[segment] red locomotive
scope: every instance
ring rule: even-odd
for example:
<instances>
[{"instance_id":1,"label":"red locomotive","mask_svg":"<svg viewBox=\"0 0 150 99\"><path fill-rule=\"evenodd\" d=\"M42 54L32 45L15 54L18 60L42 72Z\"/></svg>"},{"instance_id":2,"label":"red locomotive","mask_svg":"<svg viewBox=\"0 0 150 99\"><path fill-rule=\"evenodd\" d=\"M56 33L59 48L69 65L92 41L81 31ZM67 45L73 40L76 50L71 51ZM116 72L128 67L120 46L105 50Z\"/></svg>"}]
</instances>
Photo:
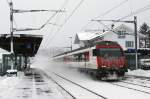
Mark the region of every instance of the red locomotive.
<instances>
[{"instance_id":1,"label":"red locomotive","mask_svg":"<svg viewBox=\"0 0 150 99\"><path fill-rule=\"evenodd\" d=\"M110 41L102 41L97 43L92 46L76 49L72 51L63 53L56 56L54 56L54 59L60 60L65 62L67 63L71 63L76 67L78 67L81 71L85 71L90 73L91 74L96 76L97 77L102 79L103 80L116 80L120 78L124 77L125 71L127 70L126 65L126 60L124 54L124 52L120 45L118 43Z\"/></svg>"}]
</instances>

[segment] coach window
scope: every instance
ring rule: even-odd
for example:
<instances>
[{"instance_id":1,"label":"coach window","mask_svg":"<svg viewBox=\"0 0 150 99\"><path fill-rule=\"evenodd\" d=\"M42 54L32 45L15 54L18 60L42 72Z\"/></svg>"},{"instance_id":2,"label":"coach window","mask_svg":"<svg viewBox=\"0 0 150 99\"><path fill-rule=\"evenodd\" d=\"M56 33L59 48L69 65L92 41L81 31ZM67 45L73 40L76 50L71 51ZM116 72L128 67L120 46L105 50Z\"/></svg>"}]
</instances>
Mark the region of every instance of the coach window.
<instances>
[{"instance_id":1,"label":"coach window","mask_svg":"<svg viewBox=\"0 0 150 99\"><path fill-rule=\"evenodd\" d=\"M82 54L78 54L78 60L79 62L82 61Z\"/></svg>"},{"instance_id":2,"label":"coach window","mask_svg":"<svg viewBox=\"0 0 150 99\"><path fill-rule=\"evenodd\" d=\"M86 60L87 61L89 59L88 54L83 53L79 53L81 54L78 54L78 61L81 62Z\"/></svg>"},{"instance_id":3,"label":"coach window","mask_svg":"<svg viewBox=\"0 0 150 99\"><path fill-rule=\"evenodd\" d=\"M74 55L73 61L76 61L74 62L78 61L78 55Z\"/></svg>"},{"instance_id":4,"label":"coach window","mask_svg":"<svg viewBox=\"0 0 150 99\"><path fill-rule=\"evenodd\" d=\"M93 49L93 56L97 56L98 52L98 50L97 49Z\"/></svg>"},{"instance_id":5,"label":"coach window","mask_svg":"<svg viewBox=\"0 0 150 99\"><path fill-rule=\"evenodd\" d=\"M81 61L84 61L85 59L85 57L83 53L82 52L82 57Z\"/></svg>"},{"instance_id":6,"label":"coach window","mask_svg":"<svg viewBox=\"0 0 150 99\"><path fill-rule=\"evenodd\" d=\"M85 52L84 55L84 57L85 61L89 61L89 52Z\"/></svg>"}]
</instances>

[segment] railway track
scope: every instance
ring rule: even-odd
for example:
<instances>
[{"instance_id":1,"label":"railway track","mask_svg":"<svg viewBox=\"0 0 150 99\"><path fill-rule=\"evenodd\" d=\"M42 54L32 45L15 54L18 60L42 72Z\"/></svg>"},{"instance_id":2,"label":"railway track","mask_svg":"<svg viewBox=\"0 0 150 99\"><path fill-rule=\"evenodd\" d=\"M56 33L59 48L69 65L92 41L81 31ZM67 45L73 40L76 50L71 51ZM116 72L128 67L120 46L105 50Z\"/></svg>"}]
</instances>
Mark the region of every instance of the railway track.
<instances>
[{"instance_id":1,"label":"railway track","mask_svg":"<svg viewBox=\"0 0 150 99\"><path fill-rule=\"evenodd\" d=\"M150 88L150 79L144 78L139 78L133 77L130 77L126 78L126 79L121 81L121 82L130 84L140 86L147 88Z\"/></svg>"},{"instance_id":2,"label":"railway track","mask_svg":"<svg viewBox=\"0 0 150 99\"><path fill-rule=\"evenodd\" d=\"M87 87L84 87L68 79L55 73L54 74L63 79L69 82L82 88L98 96L104 99L108 99L107 98L91 90L86 88Z\"/></svg>"},{"instance_id":3,"label":"railway track","mask_svg":"<svg viewBox=\"0 0 150 99\"><path fill-rule=\"evenodd\" d=\"M56 75L59 79L59 80L52 79L54 78L44 73L44 75L50 79L54 82L65 91L74 99L80 99L78 98L83 99L84 98L88 99L87 95L93 98L94 99L108 99L106 97L95 92L85 87L81 86L81 85L74 82L58 74L53 72L53 73L55 76L56 79ZM67 85L61 84L65 82L66 84L70 84L71 87L70 90L68 89L69 88L63 87ZM73 88L76 88L80 90L78 90L74 89L78 92L76 93L72 92L71 90L71 92L69 91ZM76 95L79 94L81 95ZM87 97L84 97L85 96Z\"/></svg>"},{"instance_id":4,"label":"railway track","mask_svg":"<svg viewBox=\"0 0 150 99\"><path fill-rule=\"evenodd\" d=\"M63 90L71 97L71 99L78 99L72 94L68 91L63 86L61 86L61 84L60 84L50 76L48 75L44 71L41 70L37 70L40 72L45 76L51 80ZM70 98L69 99L70 99Z\"/></svg>"},{"instance_id":5,"label":"railway track","mask_svg":"<svg viewBox=\"0 0 150 99\"><path fill-rule=\"evenodd\" d=\"M145 79L150 81L150 77L139 76L131 75L126 75L127 78L131 78L132 77L141 79Z\"/></svg>"},{"instance_id":6,"label":"railway track","mask_svg":"<svg viewBox=\"0 0 150 99\"><path fill-rule=\"evenodd\" d=\"M130 85L128 84L141 87L141 89L144 88L148 89L149 91L146 91L134 88L130 87L127 86L123 84L115 83L111 82L110 84L111 84L122 87L133 90L138 91L143 93L150 94L150 81L150 77L145 77L143 78L139 76L127 76L126 79L129 78L134 78L134 80L137 79L142 80L139 82L142 82L142 84L133 83L133 81L128 81L130 80L124 81L123 80L118 82L124 83ZM149 86L144 85L144 82L145 82L148 81L149 82ZM144 81L144 80L145 80L146 81Z\"/></svg>"},{"instance_id":7,"label":"railway track","mask_svg":"<svg viewBox=\"0 0 150 99\"><path fill-rule=\"evenodd\" d=\"M116 86L124 87L125 88L133 90L140 92L145 93L150 95L150 86L147 86L140 84L129 82L124 81L120 81L121 83L125 83L124 84L114 83L110 83ZM72 81L61 76L55 73L54 74L56 75L63 79L64 79L72 83L77 84L73 82ZM137 77L137 78L147 80L147 78L141 78ZM143 88L147 88L145 89L143 91ZM76 84L79 86L80 86L80 85ZM105 96L104 99L106 99ZM138 89L137 87L138 85ZM149 78L148 77L148 79L149 79ZM129 85L129 86L128 87L128 85ZM131 87L131 85L132 85L132 86ZM81 86L81 87L82 87L83 86ZM139 87L140 87L140 88L139 89ZM86 88L85 87L85 89L86 89ZM87 88L87 90L88 90L88 89ZM93 93L93 92L92 91L92 93ZM94 93L95 95L95 92ZM100 96L101 96L101 95L100 94Z\"/></svg>"},{"instance_id":8,"label":"railway track","mask_svg":"<svg viewBox=\"0 0 150 99\"><path fill-rule=\"evenodd\" d=\"M146 79L144 76L144 78L137 76L139 77L131 76L127 76L126 79L127 81L134 82L135 81L142 84L147 84L145 83L149 84L150 87L150 79L146 77Z\"/></svg>"},{"instance_id":9,"label":"railway track","mask_svg":"<svg viewBox=\"0 0 150 99\"><path fill-rule=\"evenodd\" d=\"M137 91L143 92L148 94L150 94L150 79L146 77L146 78L143 78L138 76L138 77L135 77L135 76L129 76L125 80L122 80L120 81L121 83L128 84L126 85L127 88L127 85L133 85L133 86L136 86L136 88L129 88ZM142 90L137 89L138 87L141 87ZM148 91L144 91L143 89L149 90ZM121 85L122 87L124 87ZM142 89L142 88L144 88ZM120 86L120 85L119 86Z\"/></svg>"},{"instance_id":10,"label":"railway track","mask_svg":"<svg viewBox=\"0 0 150 99\"><path fill-rule=\"evenodd\" d=\"M47 75L48 79L49 78L56 84L61 88L67 93L74 99L77 99L75 96L68 91L56 81L51 77Z\"/></svg>"},{"instance_id":11,"label":"railway track","mask_svg":"<svg viewBox=\"0 0 150 99\"><path fill-rule=\"evenodd\" d=\"M145 93L150 95L150 87L148 86L143 85L130 82L122 81L113 83L111 82L110 84L121 87L133 90L140 92Z\"/></svg>"},{"instance_id":12,"label":"railway track","mask_svg":"<svg viewBox=\"0 0 150 99\"><path fill-rule=\"evenodd\" d=\"M147 86L135 83L123 81L120 82L133 85L142 86L140 87L150 88L150 86Z\"/></svg>"}]
</instances>

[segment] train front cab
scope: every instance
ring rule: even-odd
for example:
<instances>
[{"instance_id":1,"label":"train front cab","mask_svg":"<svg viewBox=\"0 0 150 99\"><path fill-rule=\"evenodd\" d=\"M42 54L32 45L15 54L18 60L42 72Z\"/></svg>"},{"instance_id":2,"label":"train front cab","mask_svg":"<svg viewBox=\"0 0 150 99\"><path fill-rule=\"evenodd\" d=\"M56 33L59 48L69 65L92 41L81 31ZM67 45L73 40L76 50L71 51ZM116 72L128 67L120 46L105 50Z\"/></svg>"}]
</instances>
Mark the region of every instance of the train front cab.
<instances>
[{"instance_id":1,"label":"train front cab","mask_svg":"<svg viewBox=\"0 0 150 99\"><path fill-rule=\"evenodd\" d=\"M124 76L126 69L126 63L123 50L119 47L121 46L116 45L118 46L96 46L96 49L93 50L93 56L96 56L97 58L97 74L98 78L109 80L110 78L110 80L117 79L124 77Z\"/></svg>"}]
</instances>

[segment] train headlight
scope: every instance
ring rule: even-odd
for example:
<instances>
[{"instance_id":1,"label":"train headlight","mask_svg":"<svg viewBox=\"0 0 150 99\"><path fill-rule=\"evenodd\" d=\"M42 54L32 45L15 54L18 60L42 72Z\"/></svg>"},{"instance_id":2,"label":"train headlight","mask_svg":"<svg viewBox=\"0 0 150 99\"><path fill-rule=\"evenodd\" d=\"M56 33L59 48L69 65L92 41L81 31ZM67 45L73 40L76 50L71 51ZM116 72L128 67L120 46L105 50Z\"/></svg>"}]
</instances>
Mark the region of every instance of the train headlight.
<instances>
[{"instance_id":1,"label":"train headlight","mask_svg":"<svg viewBox=\"0 0 150 99\"><path fill-rule=\"evenodd\" d=\"M101 67L106 68L108 66L103 66Z\"/></svg>"}]
</instances>

